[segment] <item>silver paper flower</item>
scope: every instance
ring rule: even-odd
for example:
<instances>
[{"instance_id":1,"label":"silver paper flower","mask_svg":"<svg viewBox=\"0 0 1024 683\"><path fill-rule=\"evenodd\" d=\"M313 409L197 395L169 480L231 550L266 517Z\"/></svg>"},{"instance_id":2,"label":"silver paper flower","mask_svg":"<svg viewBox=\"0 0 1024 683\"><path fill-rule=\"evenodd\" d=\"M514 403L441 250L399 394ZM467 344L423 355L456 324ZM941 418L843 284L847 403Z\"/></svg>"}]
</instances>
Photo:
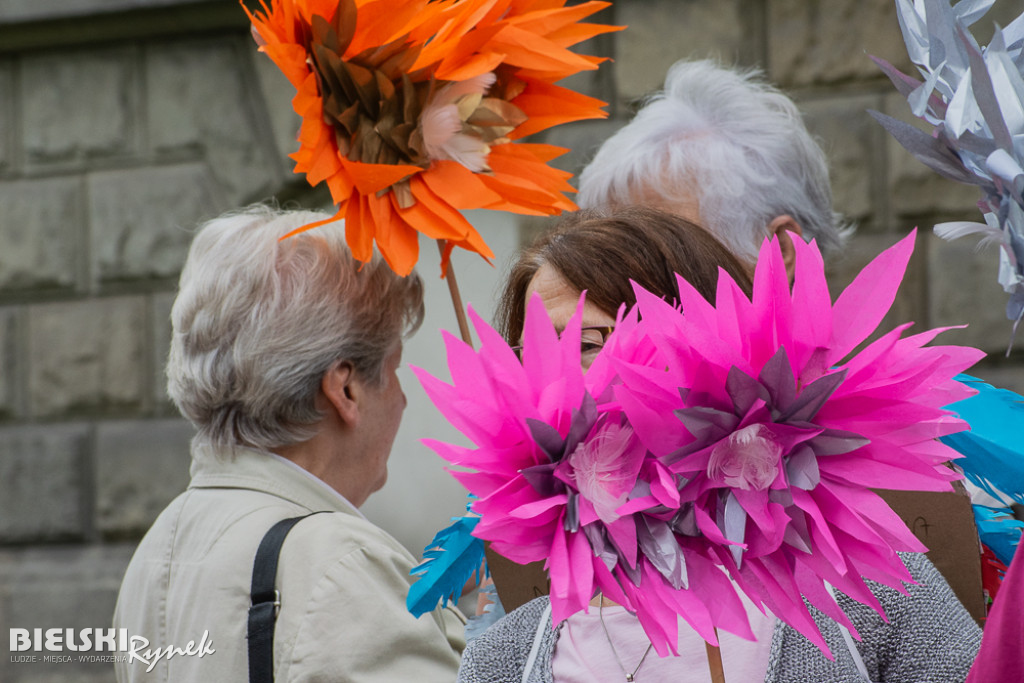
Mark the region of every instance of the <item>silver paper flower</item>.
<instances>
[{"instance_id":1,"label":"silver paper flower","mask_svg":"<svg viewBox=\"0 0 1024 683\"><path fill-rule=\"evenodd\" d=\"M872 58L908 100L913 113L934 126L931 135L877 111L870 112L908 151L934 171L952 180L980 186L984 197L977 203L984 216L985 223L957 222L935 225L935 233L947 240L971 234L984 235L984 240L1001 243L998 281L1010 296L1006 311L1015 332L1024 314L1024 13L1004 28L997 27L988 47L981 48L967 29L989 10L995 0L963 0L952 7L947 0L896 0L900 24L909 56L917 66L923 81L901 72L883 59Z\"/></svg>"}]
</instances>

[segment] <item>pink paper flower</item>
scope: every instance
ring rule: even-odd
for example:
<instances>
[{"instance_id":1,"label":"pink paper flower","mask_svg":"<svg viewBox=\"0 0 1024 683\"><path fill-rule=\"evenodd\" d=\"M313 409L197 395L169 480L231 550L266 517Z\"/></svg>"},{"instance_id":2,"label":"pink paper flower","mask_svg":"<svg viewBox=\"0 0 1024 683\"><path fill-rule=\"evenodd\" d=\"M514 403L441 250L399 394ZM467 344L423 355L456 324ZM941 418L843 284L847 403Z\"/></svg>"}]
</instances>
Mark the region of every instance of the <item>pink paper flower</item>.
<instances>
[{"instance_id":1,"label":"pink paper flower","mask_svg":"<svg viewBox=\"0 0 1024 683\"><path fill-rule=\"evenodd\" d=\"M874 331L891 306L913 249L913 234L873 260L832 305L817 247L797 241L794 285L791 290L778 244L766 241L759 256L751 300L725 275L720 276L715 306L708 303L687 282L679 280L680 309L638 288L639 326L634 335L644 335L658 357L639 365L626 361L616 364L622 383L615 388L616 400L639 438L676 479L687 525L673 527L677 534L703 542L751 598L800 631L827 653L827 648L802 599L854 630L826 589L826 583L881 612L881 608L863 580L868 578L901 590L910 577L896 552L925 549L871 488L947 491L957 475L942 463L960 456L935 438L966 429L966 424L942 408L972 391L952 378L984 355L974 348L927 345L941 329L901 338L905 324L852 353Z\"/></svg>"},{"instance_id":2,"label":"pink paper flower","mask_svg":"<svg viewBox=\"0 0 1024 683\"><path fill-rule=\"evenodd\" d=\"M715 306L680 279L678 308L637 287L638 306L618 318L616 329L585 375L580 366L580 307L559 339L538 298L527 303L522 365L498 333L472 314L481 342L479 353L447 335L451 385L415 369L429 396L449 421L473 442L472 448L427 441L445 460L468 471L452 472L479 499L473 507L482 517L473 534L492 543L493 550L521 564L543 559L550 574L554 623L585 609L597 589L636 614L659 654L675 651L679 616L713 644L715 627L752 638L738 589L830 653L803 599L854 630L827 590L826 583L881 612L864 578L900 589L911 578L896 552L925 550L871 487L948 491L955 474L942 464L958 455L935 438L965 429L967 425L941 408L972 393L952 378L984 355L973 348L927 345L941 329L902 338L906 324L852 353L879 324L892 303L913 247L912 235L870 263L832 305L818 248L797 241L795 284L791 290L778 246L767 241L762 248L750 300L724 272L720 277Z\"/></svg>"}]
</instances>

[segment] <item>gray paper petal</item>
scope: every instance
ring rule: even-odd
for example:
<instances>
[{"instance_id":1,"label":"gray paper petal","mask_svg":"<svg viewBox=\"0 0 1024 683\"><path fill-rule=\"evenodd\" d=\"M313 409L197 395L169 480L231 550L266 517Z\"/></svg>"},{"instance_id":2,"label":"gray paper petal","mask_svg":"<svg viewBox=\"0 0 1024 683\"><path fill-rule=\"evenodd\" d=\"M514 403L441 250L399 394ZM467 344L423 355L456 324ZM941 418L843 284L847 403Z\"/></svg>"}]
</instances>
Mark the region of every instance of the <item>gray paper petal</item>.
<instances>
[{"instance_id":1,"label":"gray paper petal","mask_svg":"<svg viewBox=\"0 0 1024 683\"><path fill-rule=\"evenodd\" d=\"M577 492L568 488L568 497L566 505L566 510L564 522L564 527L566 531L575 532L579 531L579 496Z\"/></svg>"},{"instance_id":2,"label":"gray paper petal","mask_svg":"<svg viewBox=\"0 0 1024 683\"><path fill-rule=\"evenodd\" d=\"M890 63L886 60L873 56L868 57L885 73L896 88L904 97L908 97L922 82L915 78L904 73ZM941 101L938 97L934 99Z\"/></svg>"},{"instance_id":3,"label":"gray paper petal","mask_svg":"<svg viewBox=\"0 0 1024 683\"><path fill-rule=\"evenodd\" d=\"M565 443L557 430L546 422L532 418L527 418L526 423L533 440L548 456L552 462L557 462L561 460L565 453Z\"/></svg>"},{"instance_id":4,"label":"gray paper petal","mask_svg":"<svg viewBox=\"0 0 1024 683\"><path fill-rule=\"evenodd\" d=\"M554 477L553 474L556 464L553 462L522 469L520 473L524 478L541 496L548 497L558 494L566 488L564 483Z\"/></svg>"},{"instance_id":5,"label":"gray paper petal","mask_svg":"<svg viewBox=\"0 0 1024 683\"><path fill-rule=\"evenodd\" d=\"M804 387L797 399L780 411L780 421L811 421L845 379L847 373L845 369L821 377Z\"/></svg>"},{"instance_id":6,"label":"gray paper petal","mask_svg":"<svg viewBox=\"0 0 1024 683\"><path fill-rule=\"evenodd\" d=\"M785 459L785 469L789 485L804 490L813 490L820 482L820 472L814 450L806 445L803 444Z\"/></svg>"},{"instance_id":7,"label":"gray paper petal","mask_svg":"<svg viewBox=\"0 0 1024 683\"><path fill-rule=\"evenodd\" d=\"M686 428L695 438L697 444L706 444L719 440L733 431L740 420L736 415L709 407L697 406L674 411L676 416L681 420Z\"/></svg>"},{"instance_id":8,"label":"gray paper petal","mask_svg":"<svg viewBox=\"0 0 1024 683\"><path fill-rule=\"evenodd\" d=\"M725 499L722 532L728 540L738 543L744 543L747 518L747 514L731 490ZM733 545L729 549L738 567L741 567L743 548Z\"/></svg>"},{"instance_id":9,"label":"gray paper petal","mask_svg":"<svg viewBox=\"0 0 1024 683\"><path fill-rule=\"evenodd\" d=\"M990 130L997 145L1007 151L1012 153L1013 149L1012 139L1001 112L984 58L974 38L962 27L957 26L958 34L965 45L971 68L971 80L972 90L979 108Z\"/></svg>"},{"instance_id":10,"label":"gray paper petal","mask_svg":"<svg viewBox=\"0 0 1024 683\"><path fill-rule=\"evenodd\" d=\"M637 525L637 536L639 548L644 555L664 578L677 590L688 587L688 577L684 555L674 535L667 524L642 515Z\"/></svg>"},{"instance_id":11,"label":"gray paper petal","mask_svg":"<svg viewBox=\"0 0 1024 683\"><path fill-rule=\"evenodd\" d=\"M678 511L671 521L670 526L674 532L685 536L696 537L701 535L696 520L694 507L692 503L685 503L682 508Z\"/></svg>"},{"instance_id":12,"label":"gray paper petal","mask_svg":"<svg viewBox=\"0 0 1024 683\"><path fill-rule=\"evenodd\" d=\"M983 180L977 178L965 170L961 161L939 140L919 130L913 126L889 116L873 110L868 110L869 114L909 152L916 158L934 171L951 180L968 184L982 184Z\"/></svg>"},{"instance_id":13,"label":"gray paper petal","mask_svg":"<svg viewBox=\"0 0 1024 683\"><path fill-rule=\"evenodd\" d=\"M851 452L868 444L870 440L859 434L842 430L828 429L811 439L808 444L818 456L838 455Z\"/></svg>"},{"instance_id":14,"label":"gray paper petal","mask_svg":"<svg viewBox=\"0 0 1024 683\"><path fill-rule=\"evenodd\" d=\"M607 537L607 532L603 525L595 523L584 526L583 531L596 557L600 558L608 570L612 571L616 565L621 559L614 546Z\"/></svg>"},{"instance_id":15,"label":"gray paper petal","mask_svg":"<svg viewBox=\"0 0 1024 683\"><path fill-rule=\"evenodd\" d=\"M792 525L787 525L784 534L784 542L804 552L808 553L812 552L809 540L802 537L801 536Z\"/></svg>"},{"instance_id":16,"label":"gray paper petal","mask_svg":"<svg viewBox=\"0 0 1024 683\"><path fill-rule=\"evenodd\" d=\"M808 526L806 514L804 511L794 507L786 510L790 517L790 522L787 526L784 536L784 540L788 543L793 546L809 552L812 547L810 533Z\"/></svg>"},{"instance_id":17,"label":"gray paper petal","mask_svg":"<svg viewBox=\"0 0 1024 683\"><path fill-rule=\"evenodd\" d=\"M771 398L773 404L777 409L790 405L796 396L796 379L793 373L785 348L780 346L776 352L764 365L758 378L761 384L765 387Z\"/></svg>"},{"instance_id":18,"label":"gray paper petal","mask_svg":"<svg viewBox=\"0 0 1024 683\"><path fill-rule=\"evenodd\" d=\"M735 366L732 366L728 373L726 387L728 393L732 401L736 415L745 415L758 398L768 402L770 398L768 392L762 384Z\"/></svg>"},{"instance_id":19,"label":"gray paper petal","mask_svg":"<svg viewBox=\"0 0 1024 683\"><path fill-rule=\"evenodd\" d=\"M595 400L589 393L585 392L580 410L573 413L570 429L565 440L564 454L571 454L590 432L597 418L597 405Z\"/></svg>"}]
</instances>

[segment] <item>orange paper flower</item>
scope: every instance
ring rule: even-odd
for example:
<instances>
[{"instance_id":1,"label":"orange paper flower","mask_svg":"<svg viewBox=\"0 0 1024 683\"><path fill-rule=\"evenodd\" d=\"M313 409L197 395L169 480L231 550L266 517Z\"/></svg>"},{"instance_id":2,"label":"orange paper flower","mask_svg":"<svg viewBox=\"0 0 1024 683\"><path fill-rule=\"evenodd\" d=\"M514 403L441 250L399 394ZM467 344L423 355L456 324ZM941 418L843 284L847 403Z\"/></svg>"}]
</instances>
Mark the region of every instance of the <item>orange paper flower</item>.
<instances>
[{"instance_id":1,"label":"orange paper flower","mask_svg":"<svg viewBox=\"0 0 1024 683\"><path fill-rule=\"evenodd\" d=\"M618 27L578 23L611 3L592 1L565 8L566 0L272 0L250 16L256 41L298 90L292 104L302 119L295 169L314 186L325 180L339 211L333 219L345 218L348 244L357 260L370 260L374 241L393 271L407 275L418 260L418 232L445 242L441 273L455 245L492 259L493 253L459 210L485 208L534 215L550 215L577 208L563 193L573 191L567 180L572 175L546 165L566 149L512 141L561 123L606 116L602 102L553 84L579 71L596 69L602 58L574 54L567 47Z\"/></svg>"}]
</instances>

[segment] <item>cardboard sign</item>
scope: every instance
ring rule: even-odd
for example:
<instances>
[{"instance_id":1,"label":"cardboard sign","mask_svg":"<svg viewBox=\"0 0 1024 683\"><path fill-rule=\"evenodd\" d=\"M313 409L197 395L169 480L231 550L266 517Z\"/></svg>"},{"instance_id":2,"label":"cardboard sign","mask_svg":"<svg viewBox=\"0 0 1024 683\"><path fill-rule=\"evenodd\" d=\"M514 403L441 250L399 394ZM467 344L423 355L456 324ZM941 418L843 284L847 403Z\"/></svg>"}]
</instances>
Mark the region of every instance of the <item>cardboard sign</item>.
<instances>
[{"instance_id":1,"label":"cardboard sign","mask_svg":"<svg viewBox=\"0 0 1024 683\"><path fill-rule=\"evenodd\" d=\"M527 565L520 565L493 551L488 542L485 547L485 555L490 574L504 609L508 613L535 598L550 593L550 581L542 562L538 561Z\"/></svg>"},{"instance_id":2,"label":"cardboard sign","mask_svg":"<svg viewBox=\"0 0 1024 683\"><path fill-rule=\"evenodd\" d=\"M960 482L955 482L956 492L876 491L929 549L927 555L943 575L957 596L974 619L981 623L986 614L981 575L980 546L969 496ZM549 593L550 581L541 561L521 566L493 552L488 544L486 552L487 562L499 596L507 613L531 600Z\"/></svg>"},{"instance_id":3,"label":"cardboard sign","mask_svg":"<svg viewBox=\"0 0 1024 683\"><path fill-rule=\"evenodd\" d=\"M876 491L929 549L927 556L942 574L960 601L975 620L981 625L986 614L981 572L980 543L975 523L969 495L960 482L954 482L955 492L929 492L882 490Z\"/></svg>"}]
</instances>

